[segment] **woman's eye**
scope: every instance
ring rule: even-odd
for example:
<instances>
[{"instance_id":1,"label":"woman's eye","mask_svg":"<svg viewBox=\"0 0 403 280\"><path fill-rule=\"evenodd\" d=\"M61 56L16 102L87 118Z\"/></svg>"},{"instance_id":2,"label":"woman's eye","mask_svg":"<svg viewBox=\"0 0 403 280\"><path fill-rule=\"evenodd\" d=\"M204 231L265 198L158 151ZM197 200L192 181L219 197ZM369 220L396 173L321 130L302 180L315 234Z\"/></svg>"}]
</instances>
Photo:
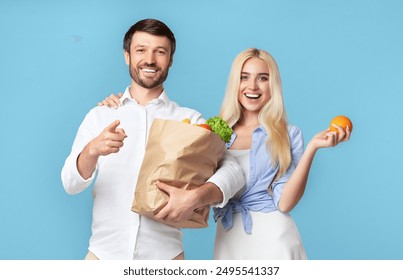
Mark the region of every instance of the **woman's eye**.
<instances>
[{"instance_id":1,"label":"woman's eye","mask_svg":"<svg viewBox=\"0 0 403 280\"><path fill-rule=\"evenodd\" d=\"M241 79L240 77L241 81L244 81L248 79L249 78L245 75L241 75Z\"/></svg>"}]
</instances>

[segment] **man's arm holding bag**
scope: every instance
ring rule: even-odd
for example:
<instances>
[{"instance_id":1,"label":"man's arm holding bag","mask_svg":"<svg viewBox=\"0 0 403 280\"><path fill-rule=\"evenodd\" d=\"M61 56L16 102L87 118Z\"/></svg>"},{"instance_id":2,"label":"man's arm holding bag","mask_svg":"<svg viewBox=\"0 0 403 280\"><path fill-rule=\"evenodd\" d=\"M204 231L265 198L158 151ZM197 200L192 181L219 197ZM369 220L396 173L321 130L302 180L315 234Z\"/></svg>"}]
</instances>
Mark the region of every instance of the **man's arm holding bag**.
<instances>
[{"instance_id":1,"label":"man's arm holding bag","mask_svg":"<svg viewBox=\"0 0 403 280\"><path fill-rule=\"evenodd\" d=\"M157 183L157 187L169 195L169 199L167 205L163 208L154 216L158 220L164 220L168 222L181 222L189 219L195 210L202 207L221 202L223 199L223 194L220 188L217 187L214 183L208 182L192 190L183 190L163 183L158 181Z\"/></svg>"}]
</instances>

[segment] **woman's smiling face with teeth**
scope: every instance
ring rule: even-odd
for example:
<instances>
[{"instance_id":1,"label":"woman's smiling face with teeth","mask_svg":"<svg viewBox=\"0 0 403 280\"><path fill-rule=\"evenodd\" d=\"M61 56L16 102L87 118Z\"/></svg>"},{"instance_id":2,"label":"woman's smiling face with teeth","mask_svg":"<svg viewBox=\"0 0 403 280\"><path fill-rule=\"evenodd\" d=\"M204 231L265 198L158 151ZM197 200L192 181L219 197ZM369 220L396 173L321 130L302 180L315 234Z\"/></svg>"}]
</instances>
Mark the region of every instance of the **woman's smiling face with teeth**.
<instances>
[{"instance_id":1,"label":"woman's smiling face with teeth","mask_svg":"<svg viewBox=\"0 0 403 280\"><path fill-rule=\"evenodd\" d=\"M252 57L245 62L242 68L240 80L240 85L239 90L238 99L240 103L245 110L258 113L261 109L267 102L270 98L269 75L269 69L267 64L261 59L256 57Z\"/></svg>"}]
</instances>

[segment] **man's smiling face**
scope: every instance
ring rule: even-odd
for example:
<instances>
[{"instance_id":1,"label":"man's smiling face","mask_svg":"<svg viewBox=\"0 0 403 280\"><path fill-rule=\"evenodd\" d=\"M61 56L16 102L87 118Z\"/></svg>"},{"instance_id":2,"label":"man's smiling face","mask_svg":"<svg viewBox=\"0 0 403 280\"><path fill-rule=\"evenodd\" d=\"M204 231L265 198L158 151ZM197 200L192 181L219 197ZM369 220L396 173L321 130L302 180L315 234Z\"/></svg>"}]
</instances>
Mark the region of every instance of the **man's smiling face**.
<instances>
[{"instance_id":1,"label":"man's smiling face","mask_svg":"<svg viewBox=\"0 0 403 280\"><path fill-rule=\"evenodd\" d=\"M168 37L151 35L145 32L135 32L132 38L132 42L130 48L130 53L125 51L125 56L126 64L128 64L131 77L140 86L148 89L152 89L161 86L166 79L168 75L169 68L172 63L171 54L170 56L171 46Z\"/></svg>"}]
</instances>

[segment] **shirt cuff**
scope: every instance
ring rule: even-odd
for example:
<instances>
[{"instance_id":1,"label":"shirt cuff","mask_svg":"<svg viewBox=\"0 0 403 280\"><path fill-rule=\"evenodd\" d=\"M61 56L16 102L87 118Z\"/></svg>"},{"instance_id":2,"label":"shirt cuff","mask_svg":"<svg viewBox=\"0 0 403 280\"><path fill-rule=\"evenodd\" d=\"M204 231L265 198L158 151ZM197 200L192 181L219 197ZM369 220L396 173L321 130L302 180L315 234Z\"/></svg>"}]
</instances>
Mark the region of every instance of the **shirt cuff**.
<instances>
[{"instance_id":1,"label":"shirt cuff","mask_svg":"<svg viewBox=\"0 0 403 280\"><path fill-rule=\"evenodd\" d=\"M98 164L88 179L84 179L80 174L77 168L77 159L80 153L76 153L78 154L71 155L67 158L64 166L62 170L62 180L65 191L69 194L76 194L81 192L91 185L96 175L98 168Z\"/></svg>"},{"instance_id":2,"label":"shirt cuff","mask_svg":"<svg viewBox=\"0 0 403 280\"><path fill-rule=\"evenodd\" d=\"M223 198L222 202L212 205L214 207L222 208L228 203L229 199L233 197L245 184L245 179L241 168L236 159L230 156L226 150L220 166L220 167L214 175L206 181L216 184L223 194Z\"/></svg>"}]
</instances>

